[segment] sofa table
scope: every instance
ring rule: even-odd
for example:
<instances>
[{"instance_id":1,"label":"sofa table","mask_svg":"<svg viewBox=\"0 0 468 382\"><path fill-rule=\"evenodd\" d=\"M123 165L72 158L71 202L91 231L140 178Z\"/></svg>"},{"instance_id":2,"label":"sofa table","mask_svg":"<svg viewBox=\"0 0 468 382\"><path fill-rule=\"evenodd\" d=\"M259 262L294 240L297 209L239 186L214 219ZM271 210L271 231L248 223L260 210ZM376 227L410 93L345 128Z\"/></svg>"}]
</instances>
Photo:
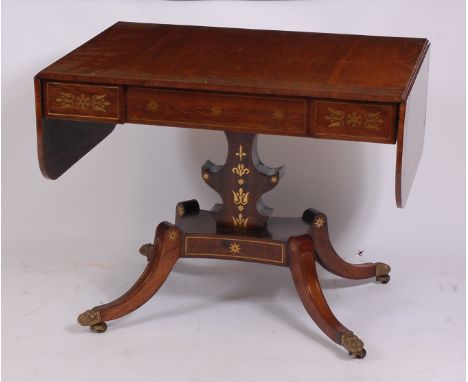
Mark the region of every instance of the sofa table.
<instances>
[{"instance_id":1,"label":"sofa table","mask_svg":"<svg viewBox=\"0 0 468 382\"><path fill-rule=\"evenodd\" d=\"M167 25L119 22L37 74L35 80L38 154L40 169L45 177L55 180L112 132L116 124L132 123L218 130L225 131L228 143L227 162L221 166L208 161L201 168L202 179L221 196L223 202L208 210L201 210L196 200L179 202L176 206L175 225L163 221L158 225L153 243L143 245L139 251L149 260L143 274L127 292L112 302L92 308L78 316L78 322L96 332L105 332L107 321L119 318L135 310L151 298L163 284L177 260L182 257L239 260L289 267L299 295L308 313L324 333L358 359L366 355L362 340L337 320L325 300L316 272L316 262L334 274L350 279L374 278L383 284L389 281L390 267L383 263L350 264L339 257L330 244L326 214L309 208L299 218L271 217L272 209L263 204L262 195L277 185L284 172L283 168L270 168L262 163L257 153L257 134L267 134L392 144L396 144L396 167L395 186L397 207L404 207L422 153L428 80L429 41L421 38L402 38Z\"/></svg>"}]
</instances>

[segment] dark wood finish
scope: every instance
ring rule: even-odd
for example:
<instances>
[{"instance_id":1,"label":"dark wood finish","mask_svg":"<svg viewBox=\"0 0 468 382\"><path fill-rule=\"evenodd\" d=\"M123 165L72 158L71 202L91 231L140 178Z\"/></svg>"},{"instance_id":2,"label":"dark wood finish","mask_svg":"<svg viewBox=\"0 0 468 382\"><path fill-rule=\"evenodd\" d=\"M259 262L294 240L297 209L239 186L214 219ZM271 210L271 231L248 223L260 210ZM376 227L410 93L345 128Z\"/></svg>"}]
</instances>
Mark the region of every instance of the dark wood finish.
<instances>
[{"instance_id":1,"label":"dark wood finish","mask_svg":"<svg viewBox=\"0 0 468 382\"><path fill-rule=\"evenodd\" d=\"M404 208L410 192L422 154L424 142L428 80L429 60L429 54L427 54L422 64L406 102L400 105L400 116L398 134L395 183L396 189L396 202L398 207Z\"/></svg>"},{"instance_id":2,"label":"dark wood finish","mask_svg":"<svg viewBox=\"0 0 468 382\"><path fill-rule=\"evenodd\" d=\"M283 168L270 168L262 164L258 157L257 148L257 135L248 134L226 133L228 144L228 152L226 163L221 166L208 161L202 166L202 177L208 185L220 194L223 203L215 207L215 214L218 226L240 230L246 229L251 230L265 230L267 218L273 210L265 206L262 201L261 196L277 185L283 173Z\"/></svg>"},{"instance_id":3,"label":"dark wood finish","mask_svg":"<svg viewBox=\"0 0 468 382\"><path fill-rule=\"evenodd\" d=\"M316 259L325 269L341 277L352 279L362 279L371 278L376 276L376 263L355 264L351 264L342 259L335 251L330 241L329 237L327 216L313 209L307 209L303 215L303 219L310 224L309 233L314 243Z\"/></svg>"},{"instance_id":4,"label":"dark wood finish","mask_svg":"<svg viewBox=\"0 0 468 382\"><path fill-rule=\"evenodd\" d=\"M314 119L313 128L313 136L323 138L347 140L364 141L380 143L395 143L396 127L396 106L391 104L375 104L351 102L323 101L314 101L313 115Z\"/></svg>"},{"instance_id":5,"label":"dark wood finish","mask_svg":"<svg viewBox=\"0 0 468 382\"><path fill-rule=\"evenodd\" d=\"M307 109L308 105L306 99L272 97L268 96L261 97L249 95L237 95L218 93L148 89L140 88L129 88L127 92L127 121L134 123L157 124L172 126L241 131L255 131L259 133L296 135L305 136L307 125Z\"/></svg>"},{"instance_id":6,"label":"dark wood finish","mask_svg":"<svg viewBox=\"0 0 468 382\"><path fill-rule=\"evenodd\" d=\"M207 184L220 194L222 201L209 211L201 210L196 199L177 203L175 226L163 222L157 228L154 243L142 245L140 252L148 259L148 265L140 278L128 292L110 303L94 307L79 316L79 322L97 332L106 331L106 321L122 317L145 303L161 287L179 257L202 257L255 262L289 267L300 297L308 313L327 336L360 359L365 356L363 342L339 322L330 309L322 292L316 271L316 261L337 275L352 279L374 278L383 283L389 282L390 267L384 263L349 264L338 256L329 239L327 218L323 213L309 208L300 219L269 217L271 210L262 203L262 195L278 184L284 168L267 168L257 156L256 134L261 133L394 144L397 140L396 195L398 206L404 206L421 155L423 142L429 42L425 39L361 36L127 23L119 22L39 73L35 79L36 109L39 163L44 175L55 180L113 130L116 123L128 122L220 130L225 131L228 142L228 154L224 166L207 161L202 168L202 175Z\"/></svg>"},{"instance_id":7,"label":"dark wood finish","mask_svg":"<svg viewBox=\"0 0 468 382\"><path fill-rule=\"evenodd\" d=\"M44 118L42 113L41 90L41 82L35 79L36 99L37 151L40 170L44 177L51 179L56 179L60 176L97 145L114 130L116 124L108 123L81 122L72 120L64 120Z\"/></svg>"},{"instance_id":8,"label":"dark wood finish","mask_svg":"<svg viewBox=\"0 0 468 382\"><path fill-rule=\"evenodd\" d=\"M180 255L180 249L181 237L180 232L177 228L166 222L163 222L157 227L151 255L148 258L148 264L143 273L137 281L124 295L109 303L97 306L79 316L78 321L80 324L93 327L107 321L119 318L135 310L148 301L159 289L167 278Z\"/></svg>"},{"instance_id":9,"label":"dark wood finish","mask_svg":"<svg viewBox=\"0 0 468 382\"><path fill-rule=\"evenodd\" d=\"M37 74L40 79L126 85L259 94L271 94L291 96L356 100L366 100L376 102L400 102L405 99L412 75L417 70L415 65L427 49L428 41L422 38L402 38L259 30L119 22Z\"/></svg>"},{"instance_id":10,"label":"dark wood finish","mask_svg":"<svg viewBox=\"0 0 468 382\"><path fill-rule=\"evenodd\" d=\"M347 35L149 24L119 22L40 72L36 77L51 93L41 105L47 117L74 119L98 122L105 118L118 122L129 122L253 133L261 133L394 144L398 134L396 181L396 197L399 208L404 205L421 155L423 130L420 116L415 122L405 117L408 99L429 46L428 39ZM413 95L412 115L424 116L425 102ZM414 126L406 139L411 142L414 135L415 143L402 144L407 122ZM80 95L89 96L91 106L83 108L82 99L77 106L75 101ZM92 110L92 97L104 96L108 100L98 99L98 110ZM71 104L62 93L74 96L73 105L63 109L63 105ZM105 112L101 111L102 102L110 102ZM420 82L427 82L427 77L422 76ZM341 106L331 113L332 106Z\"/></svg>"},{"instance_id":11,"label":"dark wood finish","mask_svg":"<svg viewBox=\"0 0 468 382\"><path fill-rule=\"evenodd\" d=\"M185 235L184 257L203 257L234 260L243 260L275 265L287 265L287 258L285 252L285 247L283 243L270 240L266 240L228 236L217 235L213 236L203 235Z\"/></svg>"},{"instance_id":12,"label":"dark wood finish","mask_svg":"<svg viewBox=\"0 0 468 382\"><path fill-rule=\"evenodd\" d=\"M62 118L101 122L106 121L117 122L122 121L121 103L123 97L121 88L117 86L100 86L54 82L47 82L45 90L45 107L45 116L48 118Z\"/></svg>"}]
</instances>

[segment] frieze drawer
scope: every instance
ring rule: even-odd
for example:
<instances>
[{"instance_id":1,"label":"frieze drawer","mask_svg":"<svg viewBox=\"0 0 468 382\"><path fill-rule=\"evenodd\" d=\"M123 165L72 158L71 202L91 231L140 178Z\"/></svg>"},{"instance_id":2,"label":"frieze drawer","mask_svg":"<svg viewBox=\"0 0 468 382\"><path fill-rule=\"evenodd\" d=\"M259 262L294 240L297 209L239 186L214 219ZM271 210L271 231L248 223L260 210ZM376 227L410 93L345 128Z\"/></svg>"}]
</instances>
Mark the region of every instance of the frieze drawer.
<instances>
[{"instance_id":1,"label":"frieze drawer","mask_svg":"<svg viewBox=\"0 0 468 382\"><path fill-rule=\"evenodd\" d=\"M260 262L279 265L285 265L286 260L284 244L270 241L266 241L251 239L240 239L228 237L188 236L185 239L185 256L190 257L205 257L224 258L234 260L238 259L243 260Z\"/></svg>"},{"instance_id":2,"label":"frieze drawer","mask_svg":"<svg viewBox=\"0 0 468 382\"><path fill-rule=\"evenodd\" d=\"M323 101L314 101L311 111L313 113L312 136L320 138L351 140L384 143L395 143L397 119L396 106L392 104L383 104Z\"/></svg>"},{"instance_id":3,"label":"frieze drawer","mask_svg":"<svg viewBox=\"0 0 468 382\"><path fill-rule=\"evenodd\" d=\"M275 134L306 136L307 99L266 96L237 95L222 93L210 93L194 91L182 91L136 88L129 88L127 92L127 121L135 123L160 124L161 125L242 131L246 129L255 129L258 133Z\"/></svg>"},{"instance_id":4,"label":"frieze drawer","mask_svg":"<svg viewBox=\"0 0 468 382\"><path fill-rule=\"evenodd\" d=\"M47 82L45 89L45 99L46 97L45 113L46 117L58 118L95 120L101 122L109 121L118 122L122 121L121 114L121 106L122 92L120 87L116 86L101 86L71 83L51 82Z\"/></svg>"}]
</instances>

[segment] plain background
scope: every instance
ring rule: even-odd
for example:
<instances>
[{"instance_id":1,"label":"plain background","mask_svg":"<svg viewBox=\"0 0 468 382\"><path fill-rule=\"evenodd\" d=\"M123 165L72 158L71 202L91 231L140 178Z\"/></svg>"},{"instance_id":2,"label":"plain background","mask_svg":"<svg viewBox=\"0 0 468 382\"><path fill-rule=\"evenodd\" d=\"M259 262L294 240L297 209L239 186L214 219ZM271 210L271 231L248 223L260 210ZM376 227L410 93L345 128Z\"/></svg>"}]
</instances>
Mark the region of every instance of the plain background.
<instances>
[{"instance_id":1,"label":"plain background","mask_svg":"<svg viewBox=\"0 0 468 382\"><path fill-rule=\"evenodd\" d=\"M141 381L158 379L168 381L384 381L388 380L415 381L464 381L465 347L465 6L463 1L392 1L333 0L269 2L99 1L2 1L2 188L3 372L4 381ZM102 143L55 182L42 178L37 165L33 85L33 77L37 72L118 20L164 23L378 35L426 37L432 41L425 150L406 209L396 209L394 198L395 146L267 136L261 136L258 149L265 164L272 166L286 164L286 174L276 189L264 197L277 216L298 216L309 206L327 213L335 248L350 262L383 261L392 264L392 281L387 285L341 280L321 270L320 275L329 302L339 319L365 341L368 357L361 361L353 360L320 332L299 303L288 269L226 261L181 260L157 296L138 311L110 325L105 335L95 335L75 323L77 313L119 296L136 280L146 262L136 251L141 243L152 241L157 222L173 219L176 202L196 197L203 208L209 208L219 197L204 185L198 169L207 158L222 164L227 147L222 132L133 125L120 126Z\"/></svg>"}]
</instances>

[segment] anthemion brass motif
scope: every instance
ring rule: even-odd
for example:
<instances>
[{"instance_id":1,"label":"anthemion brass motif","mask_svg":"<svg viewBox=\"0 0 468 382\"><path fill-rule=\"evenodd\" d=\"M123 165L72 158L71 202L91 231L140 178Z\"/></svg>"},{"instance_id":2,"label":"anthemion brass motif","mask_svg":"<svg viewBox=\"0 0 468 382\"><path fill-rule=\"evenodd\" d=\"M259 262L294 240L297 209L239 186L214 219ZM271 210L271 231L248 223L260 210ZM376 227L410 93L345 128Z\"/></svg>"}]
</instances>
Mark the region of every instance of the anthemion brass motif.
<instances>
[{"instance_id":1,"label":"anthemion brass motif","mask_svg":"<svg viewBox=\"0 0 468 382\"><path fill-rule=\"evenodd\" d=\"M237 205L239 211L243 211L244 207L248 204L249 200L249 192L245 193L242 187L241 187L238 192L232 191L234 199L234 204Z\"/></svg>"},{"instance_id":2,"label":"anthemion brass motif","mask_svg":"<svg viewBox=\"0 0 468 382\"><path fill-rule=\"evenodd\" d=\"M183 205L182 204L178 204L177 207L177 213L179 216L180 217L184 216L185 212L185 209Z\"/></svg>"},{"instance_id":3,"label":"anthemion brass motif","mask_svg":"<svg viewBox=\"0 0 468 382\"><path fill-rule=\"evenodd\" d=\"M381 112L367 113L363 115L359 113L354 112L347 114L340 110L336 110L328 107L329 114L325 118L329 123L328 128L340 127L344 127L347 125L353 127L363 127L370 130L379 130L384 122L381 116Z\"/></svg>"},{"instance_id":4,"label":"anthemion brass motif","mask_svg":"<svg viewBox=\"0 0 468 382\"><path fill-rule=\"evenodd\" d=\"M233 217L232 216L234 227L237 228L247 228L247 226L249 218L246 218L240 213L237 218Z\"/></svg>"},{"instance_id":5,"label":"anthemion brass motif","mask_svg":"<svg viewBox=\"0 0 468 382\"><path fill-rule=\"evenodd\" d=\"M233 168L232 171L234 173L241 177L250 173L250 170L243 165L245 164L240 164L239 162L238 166Z\"/></svg>"},{"instance_id":6,"label":"anthemion brass motif","mask_svg":"<svg viewBox=\"0 0 468 382\"><path fill-rule=\"evenodd\" d=\"M105 100L106 95L96 95L88 96L84 94L81 94L77 96L71 93L64 92L60 92L60 97L56 98L56 102L60 105L61 108L73 108L73 107L85 110L90 109L94 111L98 111L105 112L107 106L111 104Z\"/></svg>"},{"instance_id":7,"label":"anthemion brass motif","mask_svg":"<svg viewBox=\"0 0 468 382\"><path fill-rule=\"evenodd\" d=\"M241 186L237 192L234 190L232 191L234 204L237 206L238 211L242 212L249 201L249 192L245 192ZM238 163L237 167L232 168L233 173L239 175L238 184L243 185L246 183L242 176L249 174L250 170L241 163ZM237 217L232 216L234 227L239 229L246 228L248 223L249 218L244 217L241 212ZM235 155L239 157L239 161L242 162L243 158L248 155L245 153L242 145L240 145L238 150Z\"/></svg>"}]
</instances>

